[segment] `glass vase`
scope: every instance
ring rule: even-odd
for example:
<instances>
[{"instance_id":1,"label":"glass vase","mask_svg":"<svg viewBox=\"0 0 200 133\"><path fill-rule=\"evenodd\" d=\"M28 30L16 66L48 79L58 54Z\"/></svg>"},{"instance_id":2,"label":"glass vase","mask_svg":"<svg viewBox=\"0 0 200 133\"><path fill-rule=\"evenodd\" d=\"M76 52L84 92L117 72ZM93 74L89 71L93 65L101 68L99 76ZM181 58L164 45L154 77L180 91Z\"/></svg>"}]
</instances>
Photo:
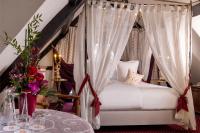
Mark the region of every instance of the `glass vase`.
<instances>
[{"instance_id":1,"label":"glass vase","mask_svg":"<svg viewBox=\"0 0 200 133\"><path fill-rule=\"evenodd\" d=\"M19 115L17 117L17 124L20 129L24 129L24 130L28 128L29 124L30 116L29 118L28 109L28 94L31 92L21 92L20 96L19 97Z\"/></svg>"}]
</instances>

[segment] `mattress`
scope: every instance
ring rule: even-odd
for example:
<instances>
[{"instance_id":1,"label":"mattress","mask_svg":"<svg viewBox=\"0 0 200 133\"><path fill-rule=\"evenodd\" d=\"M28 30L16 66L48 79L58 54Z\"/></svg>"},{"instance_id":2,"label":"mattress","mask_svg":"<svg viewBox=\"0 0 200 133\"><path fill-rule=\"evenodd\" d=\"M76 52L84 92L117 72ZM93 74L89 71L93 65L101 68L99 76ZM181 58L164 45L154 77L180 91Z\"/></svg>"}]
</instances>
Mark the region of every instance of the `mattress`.
<instances>
[{"instance_id":1,"label":"mattress","mask_svg":"<svg viewBox=\"0 0 200 133\"><path fill-rule=\"evenodd\" d=\"M142 82L136 85L129 85L119 81L113 81L107 85L101 93L99 97L102 104L101 106L101 110L135 110L139 109L146 110L152 110L159 109L157 110L164 109L175 109L177 104L178 95L176 91L173 89L168 87L150 84L148 83Z\"/></svg>"}]
</instances>

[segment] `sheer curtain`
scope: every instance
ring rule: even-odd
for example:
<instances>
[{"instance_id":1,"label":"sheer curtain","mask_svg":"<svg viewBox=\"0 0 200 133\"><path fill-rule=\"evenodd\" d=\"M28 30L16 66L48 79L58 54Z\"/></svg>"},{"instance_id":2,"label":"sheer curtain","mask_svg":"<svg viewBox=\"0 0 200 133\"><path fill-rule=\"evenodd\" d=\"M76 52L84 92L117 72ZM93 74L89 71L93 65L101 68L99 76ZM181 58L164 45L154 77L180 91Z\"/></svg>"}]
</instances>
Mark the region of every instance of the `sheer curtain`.
<instances>
[{"instance_id":1,"label":"sheer curtain","mask_svg":"<svg viewBox=\"0 0 200 133\"><path fill-rule=\"evenodd\" d=\"M190 20L191 10L189 6L176 6L157 5L153 6L142 6L142 16L143 16L146 33L148 37L149 43L151 48L157 64L159 68L172 87L176 90L178 95L184 95L184 90L188 87L189 81L190 65L191 61L190 50ZM181 110L176 112L175 118L181 122L185 128L189 128L194 129L196 128L196 124L192 96L190 88L186 95L188 101L187 105L188 105L189 112L181 108ZM180 99L183 100L185 99Z\"/></svg>"},{"instance_id":2,"label":"sheer curtain","mask_svg":"<svg viewBox=\"0 0 200 133\"><path fill-rule=\"evenodd\" d=\"M74 57L73 58L74 54L74 49L76 34L76 27L71 27L70 26L69 31L64 38L59 41L58 44L57 46L56 44L56 50L57 50L59 54L61 54L62 57L64 61L68 64L73 64L74 62L73 63Z\"/></svg>"},{"instance_id":3,"label":"sheer curtain","mask_svg":"<svg viewBox=\"0 0 200 133\"><path fill-rule=\"evenodd\" d=\"M122 56L121 59L121 60L126 61L134 60L138 60L139 56L139 51L141 50L140 47L139 48L141 42L139 40L140 35L143 35L139 32L143 32L139 29L135 28L133 28L130 34L129 39L124 51Z\"/></svg>"},{"instance_id":4,"label":"sheer curtain","mask_svg":"<svg viewBox=\"0 0 200 133\"><path fill-rule=\"evenodd\" d=\"M78 26L77 29L75 41L74 52L74 78L76 85L76 92L78 92L83 80L85 76L85 12L82 12L79 16ZM88 115L87 117L89 104L88 101L89 95L89 91L84 88L82 93L80 97L81 115L81 117L88 121Z\"/></svg>"},{"instance_id":5,"label":"sheer curtain","mask_svg":"<svg viewBox=\"0 0 200 133\"><path fill-rule=\"evenodd\" d=\"M88 4L86 4L86 11L87 17L86 21L87 25L86 24L87 30L87 52L88 56L87 63L87 72L90 76L91 83L98 97L99 93L100 94L104 87L108 82L114 70L113 68L117 65L123 53L125 47L128 41L129 35L130 33L137 15L138 10L138 6L134 6L130 4L126 4L114 3L114 6L109 2L104 2L88 1ZM83 36L84 25L85 21L82 16L79 24L80 24L78 29L81 29L81 31L77 31L80 37L76 39L75 54L75 67L74 71L77 89L80 88L81 83L83 80L83 59L84 55L82 53L84 50L83 45L82 47L84 41ZM84 90L86 91L82 93L81 110L82 116L91 123L93 127L97 129L100 128L100 119L99 115L95 116L95 108L90 106L94 99L93 95L88 90Z\"/></svg>"},{"instance_id":6,"label":"sheer curtain","mask_svg":"<svg viewBox=\"0 0 200 133\"><path fill-rule=\"evenodd\" d=\"M141 63L140 61L139 69L138 67L140 73L144 75L143 79L144 79L146 82L149 75L149 73L151 58L152 52L150 46L149 47L149 42L148 40L145 32L142 32L139 38L139 42L141 42L140 49L141 50L139 55Z\"/></svg>"},{"instance_id":7,"label":"sheer curtain","mask_svg":"<svg viewBox=\"0 0 200 133\"><path fill-rule=\"evenodd\" d=\"M139 73L144 75L144 78L142 78L146 81L149 74L149 69L150 63L152 52L150 47L148 43L149 43L147 38L145 34L145 30L143 29L141 29L133 28L129 37L129 39L122 56L121 59L121 60L126 61L135 60L139 60L139 67L138 69Z\"/></svg>"}]
</instances>

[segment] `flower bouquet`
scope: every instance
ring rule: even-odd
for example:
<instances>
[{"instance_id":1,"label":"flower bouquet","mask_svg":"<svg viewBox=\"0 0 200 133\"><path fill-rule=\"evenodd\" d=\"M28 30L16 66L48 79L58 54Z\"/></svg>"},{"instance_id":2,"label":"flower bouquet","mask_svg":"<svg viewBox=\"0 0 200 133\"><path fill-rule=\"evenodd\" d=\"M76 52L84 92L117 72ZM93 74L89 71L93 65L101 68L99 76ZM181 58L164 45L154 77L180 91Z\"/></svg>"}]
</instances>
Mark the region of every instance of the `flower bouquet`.
<instances>
[{"instance_id":1,"label":"flower bouquet","mask_svg":"<svg viewBox=\"0 0 200 133\"><path fill-rule=\"evenodd\" d=\"M47 91L47 87L48 83L47 80L44 80L44 74L40 73L37 67L38 65L38 54L39 50L36 46L35 48L34 45L39 38L40 33L38 32L37 28L39 27L39 23L42 22L41 15L42 14L38 14L32 18L34 19L29 23L27 28L25 31L25 44L22 48L22 45L18 44L17 40L9 38L7 34L5 32L6 40L5 38L5 43L10 45L14 47L16 50L16 54L20 55L20 60L16 65L10 72L10 77L11 83L16 89L15 91L20 94L19 108L22 109L24 98L25 92L27 95L28 113L30 116L34 112L36 104L36 95L39 94L45 95Z\"/></svg>"}]
</instances>

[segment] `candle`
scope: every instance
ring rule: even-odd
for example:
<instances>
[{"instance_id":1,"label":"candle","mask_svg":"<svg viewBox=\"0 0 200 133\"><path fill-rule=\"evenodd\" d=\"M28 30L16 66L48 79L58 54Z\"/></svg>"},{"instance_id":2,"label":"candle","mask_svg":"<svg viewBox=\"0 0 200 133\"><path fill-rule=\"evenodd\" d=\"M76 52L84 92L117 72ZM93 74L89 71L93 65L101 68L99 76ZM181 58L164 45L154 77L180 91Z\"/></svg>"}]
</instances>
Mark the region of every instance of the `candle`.
<instances>
[{"instance_id":1,"label":"candle","mask_svg":"<svg viewBox=\"0 0 200 133\"><path fill-rule=\"evenodd\" d=\"M57 58L57 54L54 54L55 61Z\"/></svg>"},{"instance_id":2,"label":"candle","mask_svg":"<svg viewBox=\"0 0 200 133\"><path fill-rule=\"evenodd\" d=\"M61 54L59 54L58 56L59 60L61 58Z\"/></svg>"}]
</instances>

